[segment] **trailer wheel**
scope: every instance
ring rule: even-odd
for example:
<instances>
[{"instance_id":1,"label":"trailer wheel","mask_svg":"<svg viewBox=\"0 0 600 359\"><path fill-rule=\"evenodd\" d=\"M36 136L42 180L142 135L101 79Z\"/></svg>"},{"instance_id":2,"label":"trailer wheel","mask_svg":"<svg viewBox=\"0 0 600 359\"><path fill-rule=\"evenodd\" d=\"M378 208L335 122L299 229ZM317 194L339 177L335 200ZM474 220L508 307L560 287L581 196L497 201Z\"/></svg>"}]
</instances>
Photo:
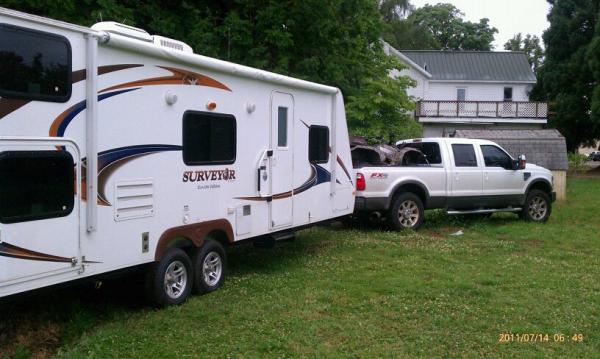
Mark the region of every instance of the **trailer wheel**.
<instances>
[{"instance_id":1,"label":"trailer wheel","mask_svg":"<svg viewBox=\"0 0 600 359\"><path fill-rule=\"evenodd\" d=\"M149 297L152 303L160 307L171 305L178 305L184 303L190 295L193 284L193 274L191 261L187 254L182 250L178 248L173 248L166 252L162 259L154 265L154 267L149 273L148 283Z\"/></svg>"},{"instance_id":2,"label":"trailer wheel","mask_svg":"<svg viewBox=\"0 0 600 359\"><path fill-rule=\"evenodd\" d=\"M224 281L227 261L225 251L222 245L218 242L214 240L206 240L201 248L198 249L195 254L193 260L195 274L194 287L194 292L201 294L209 293L218 289Z\"/></svg>"},{"instance_id":3,"label":"trailer wheel","mask_svg":"<svg viewBox=\"0 0 600 359\"><path fill-rule=\"evenodd\" d=\"M413 193L407 192L399 195L394 198L394 201L389 209L387 219L392 228L397 230L410 229L417 230L422 224L424 217L424 207L420 198Z\"/></svg>"},{"instance_id":4,"label":"trailer wheel","mask_svg":"<svg viewBox=\"0 0 600 359\"><path fill-rule=\"evenodd\" d=\"M550 216L552 207L551 206L551 202L549 196L544 192L540 190L532 189L527 195L524 207L520 214L521 218L527 221L538 222L546 222Z\"/></svg>"}]
</instances>

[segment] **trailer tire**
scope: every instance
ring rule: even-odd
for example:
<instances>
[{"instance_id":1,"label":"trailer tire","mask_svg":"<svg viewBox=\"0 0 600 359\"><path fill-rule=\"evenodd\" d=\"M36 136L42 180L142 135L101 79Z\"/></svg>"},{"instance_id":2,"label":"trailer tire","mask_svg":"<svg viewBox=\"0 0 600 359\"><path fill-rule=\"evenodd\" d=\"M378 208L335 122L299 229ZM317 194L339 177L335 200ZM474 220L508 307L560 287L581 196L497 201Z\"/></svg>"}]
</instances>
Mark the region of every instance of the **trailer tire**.
<instances>
[{"instance_id":1,"label":"trailer tire","mask_svg":"<svg viewBox=\"0 0 600 359\"><path fill-rule=\"evenodd\" d=\"M424 207L421 199L416 195L407 191L406 193L402 193L394 197L394 200L388 212L387 219L390 226L396 230L401 230L408 229L417 230L422 225L424 217Z\"/></svg>"},{"instance_id":2,"label":"trailer tire","mask_svg":"<svg viewBox=\"0 0 600 359\"><path fill-rule=\"evenodd\" d=\"M160 261L154 264L152 269L148 273L148 292L149 300L155 305L159 307L163 307L171 305L179 305L185 302L188 298L191 292L193 284L193 276L192 263L188 255L182 250L178 248L172 248L166 252Z\"/></svg>"},{"instance_id":3,"label":"trailer tire","mask_svg":"<svg viewBox=\"0 0 600 359\"><path fill-rule=\"evenodd\" d=\"M528 192L523 209L519 214L521 218L527 221L542 223L546 222L549 218L551 213L552 207L551 203L550 198L546 192L536 189L534 189Z\"/></svg>"},{"instance_id":4,"label":"trailer tire","mask_svg":"<svg viewBox=\"0 0 600 359\"><path fill-rule=\"evenodd\" d=\"M227 260L225 251L222 245L218 242L214 240L206 240L202 246L197 249L193 257L194 273L194 292L200 294L204 294L212 292L220 288L224 281L225 277Z\"/></svg>"}]
</instances>

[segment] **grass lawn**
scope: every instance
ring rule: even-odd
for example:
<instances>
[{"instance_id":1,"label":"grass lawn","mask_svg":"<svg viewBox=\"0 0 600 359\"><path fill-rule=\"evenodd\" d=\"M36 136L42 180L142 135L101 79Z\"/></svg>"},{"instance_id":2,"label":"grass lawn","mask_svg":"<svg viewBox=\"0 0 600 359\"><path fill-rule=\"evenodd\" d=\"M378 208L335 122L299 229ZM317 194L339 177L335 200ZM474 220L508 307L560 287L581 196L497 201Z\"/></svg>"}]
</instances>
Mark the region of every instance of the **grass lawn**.
<instances>
[{"instance_id":1,"label":"grass lawn","mask_svg":"<svg viewBox=\"0 0 600 359\"><path fill-rule=\"evenodd\" d=\"M376 228L348 229L340 227L316 228L300 232L296 241L270 250L258 250L245 244L229 250L230 271L225 286L214 294L193 297L185 305L159 310L144 307L135 293L142 290L136 278L131 276L109 282L99 291L88 285L50 291L0 306L0 355L77 358L82 357L116 358L255 357L543 357L598 357L600 350L600 179L569 179L568 201L554 205L553 215L546 225L526 223L511 214L496 215L485 220L467 220L437 212L428 213L424 228L416 233L395 233ZM500 333L548 333L548 342L499 342ZM564 334L564 342L554 342L554 334ZM573 334L583 334L583 341L572 342ZM461 236L449 235L459 230L465 233Z\"/></svg>"}]
</instances>

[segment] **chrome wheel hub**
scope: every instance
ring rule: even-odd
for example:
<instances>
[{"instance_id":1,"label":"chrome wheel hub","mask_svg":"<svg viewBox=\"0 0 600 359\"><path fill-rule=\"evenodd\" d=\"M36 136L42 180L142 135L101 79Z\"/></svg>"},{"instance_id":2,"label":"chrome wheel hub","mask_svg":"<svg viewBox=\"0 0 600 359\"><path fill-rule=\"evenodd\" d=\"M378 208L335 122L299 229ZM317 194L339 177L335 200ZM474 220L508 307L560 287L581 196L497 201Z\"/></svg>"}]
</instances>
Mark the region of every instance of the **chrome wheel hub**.
<instances>
[{"instance_id":1,"label":"chrome wheel hub","mask_svg":"<svg viewBox=\"0 0 600 359\"><path fill-rule=\"evenodd\" d=\"M173 299L179 298L184 292L186 288L188 275L187 274L187 270L184 264L180 261L173 261L168 267L165 273L164 282L165 291L168 296Z\"/></svg>"},{"instance_id":2,"label":"chrome wheel hub","mask_svg":"<svg viewBox=\"0 0 600 359\"><path fill-rule=\"evenodd\" d=\"M419 210L417 205L414 201L410 200L406 200L400 204L398 214L399 220L401 225L406 228L410 228L414 226L418 222L419 218Z\"/></svg>"},{"instance_id":3,"label":"chrome wheel hub","mask_svg":"<svg viewBox=\"0 0 600 359\"><path fill-rule=\"evenodd\" d=\"M208 286L212 286L216 285L219 281L222 275L223 267L221 256L217 252L213 251L207 254L203 262L202 273L204 281Z\"/></svg>"},{"instance_id":4,"label":"chrome wheel hub","mask_svg":"<svg viewBox=\"0 0 600 359\"><path fill-rule=\"evenodd\" d=\"M544 218L547 212L548 208L546 201L540 196L535 196L535 197L531 199L529 206L529 214L532 219L536 220L540 220Z\"/></svg>"}]
</instances>

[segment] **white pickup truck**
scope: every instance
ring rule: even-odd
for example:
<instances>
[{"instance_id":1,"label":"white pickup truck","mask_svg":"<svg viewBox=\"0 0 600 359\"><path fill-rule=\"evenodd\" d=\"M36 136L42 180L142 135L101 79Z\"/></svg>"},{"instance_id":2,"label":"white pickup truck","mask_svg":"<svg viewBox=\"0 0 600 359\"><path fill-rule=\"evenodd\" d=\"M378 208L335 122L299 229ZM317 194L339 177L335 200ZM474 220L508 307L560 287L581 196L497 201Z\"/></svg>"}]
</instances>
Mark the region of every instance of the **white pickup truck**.
<instances>
[{"instance_id":1,"label":"white pickup truck","mask_svg":"<svg viewBox=\"0 0 600 359\"><path fill-rule=\"evenodd\" d=\"M388 223L395 229L417 229L423 222L425 209L444 208L451 214L488 214L501 211L518 213L522 219L538 222L546 222L551 213L551 206L555 199L553 188L553 178L550 171L542 167L526 163L524 154L514 159L496 143L485 140L454 138L426 138L401 141L396 144L399 149L412 148L422 152L421 160L402 161L400 166L364 166L359 163L355 164L355 168L357 188L355 206L355 216L375 215L387 218Z\"/></svg>"}]
</instances>

